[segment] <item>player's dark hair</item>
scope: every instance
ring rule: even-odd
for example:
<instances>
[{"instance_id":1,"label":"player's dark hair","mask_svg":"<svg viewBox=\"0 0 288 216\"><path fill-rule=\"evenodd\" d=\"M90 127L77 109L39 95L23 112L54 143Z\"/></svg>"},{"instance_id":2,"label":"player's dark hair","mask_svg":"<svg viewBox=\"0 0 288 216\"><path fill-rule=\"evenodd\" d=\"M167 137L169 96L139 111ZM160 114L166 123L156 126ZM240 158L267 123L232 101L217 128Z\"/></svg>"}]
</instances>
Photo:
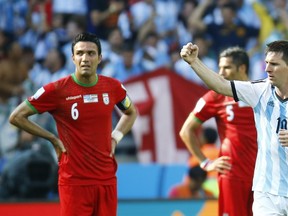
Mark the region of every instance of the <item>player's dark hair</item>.
<instances>
[{"instance_id":1,"label":"player's dark hair","mask_svg":"<svg viewBox=\"0 0 288 216\"><path fill-rule=\"evenodd\" d=\"M226 57L231 57L232 59L233 65L234 63L237 67L238 68L242 65L244 64L246 67L246 73L248 76L249 72L250 63L249 61L249 57L247 53L244 49L237 46L233 47L230 47L226 49L221 52L219 58Z\"/></svg>"},{"instance_id":2,"label":"player's dark hair","mask_svg":"<svg viewBox=\"0 0 288 216\"><path fill-rule=\"evenodd\" d=\"M102 49L101 50L101 45L100 41L96 35L88 32L83 32L79 34L74 38L74 39L72 43L72 54L74 54L74 48L75 44L81 41L91 42L95 43L98 49L98 55L101 55Z\"/></svg>"},{"instance_id":3,"label":"player's dark hair","mask_svg":"<svg viewBox=\"0 0 288 216\"><path fill-rule=\"evenodd\" d=\"M266 56L268 52L284 53L283 54L282 58L286 63L287 65L288 63L288 41L286 40L278 40L267 44L266 47L265 54Z\"/></svg>"}]
</instances>

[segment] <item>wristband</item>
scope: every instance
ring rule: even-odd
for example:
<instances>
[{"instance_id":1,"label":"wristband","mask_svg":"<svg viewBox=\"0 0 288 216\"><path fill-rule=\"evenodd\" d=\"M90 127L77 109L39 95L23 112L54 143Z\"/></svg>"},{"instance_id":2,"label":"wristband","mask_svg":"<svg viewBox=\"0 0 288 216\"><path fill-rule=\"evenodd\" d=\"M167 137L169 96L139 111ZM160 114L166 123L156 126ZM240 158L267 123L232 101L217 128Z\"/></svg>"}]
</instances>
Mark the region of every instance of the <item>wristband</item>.
<instances>
[{"instance_id":1,"label":"wristband","mask_svg":"<svg viewBox=\"0 0 288 216\"><path fill-rule=\"evenodd\" d=\"M207 158L205 160L200 163L200 167L205 170L208 165L211 161Z\"/></svg>"},{"instance_id":2,"label":"wristband","mask_svg":"<svg viewBox=\"0 0 288 216\"><path fill-rule=\"evenodd\" d=\"M111 135L111 137L116 141L117 145L123 137L124 136L122 132L118 130L114 130Z\"/></svg>"}]
</instances>

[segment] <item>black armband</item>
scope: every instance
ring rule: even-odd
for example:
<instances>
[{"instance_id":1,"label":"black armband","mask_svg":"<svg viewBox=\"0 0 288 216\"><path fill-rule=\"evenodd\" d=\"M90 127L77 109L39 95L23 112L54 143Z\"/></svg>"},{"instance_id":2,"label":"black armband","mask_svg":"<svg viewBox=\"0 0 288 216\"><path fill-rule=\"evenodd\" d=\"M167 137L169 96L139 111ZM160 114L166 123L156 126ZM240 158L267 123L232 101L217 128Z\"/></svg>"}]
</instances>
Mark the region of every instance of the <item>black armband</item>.
<instances>
[{"instance_id":1,"label":"black armband","mask_svg":"<svg viewBox=\"0 0 288 216\"><path fill-rule=\"evenodd\" d=\"M126 97L120 102L116 104L119 109L122 110L126 110L130 107L132 102L131 101L128 95L126 95Z\"/></svg>"}]
</instances>

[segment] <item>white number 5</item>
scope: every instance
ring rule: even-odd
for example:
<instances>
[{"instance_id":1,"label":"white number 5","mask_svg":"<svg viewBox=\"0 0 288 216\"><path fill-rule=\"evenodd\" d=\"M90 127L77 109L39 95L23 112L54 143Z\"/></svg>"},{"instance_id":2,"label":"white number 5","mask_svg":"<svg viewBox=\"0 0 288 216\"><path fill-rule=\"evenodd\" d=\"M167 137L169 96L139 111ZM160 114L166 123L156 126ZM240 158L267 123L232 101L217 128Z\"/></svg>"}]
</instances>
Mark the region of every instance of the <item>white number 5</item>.
<instances>
[{"instance_id":1,"label":"white number 5","mask_svg":"<svg viewBox=\"0 0 288 216\"><path fill-rule=\"evenodd\" d=\"M71 115L74 120L77 120L79 116L79 112L76 107L77 107L78 104L76 103L74 103L71 108Z\"/></svg>"},{"instance_id":2,"label":"white number 5","mask_svg":"<svg viewBox=\"0 0 288 216\"><path fill-rule=\"evenodd\" d=\"M227 118L228 121L232 121L234 118L233 106L232 105L228 105L226 108Z\"/></svg>"}]
</instances>

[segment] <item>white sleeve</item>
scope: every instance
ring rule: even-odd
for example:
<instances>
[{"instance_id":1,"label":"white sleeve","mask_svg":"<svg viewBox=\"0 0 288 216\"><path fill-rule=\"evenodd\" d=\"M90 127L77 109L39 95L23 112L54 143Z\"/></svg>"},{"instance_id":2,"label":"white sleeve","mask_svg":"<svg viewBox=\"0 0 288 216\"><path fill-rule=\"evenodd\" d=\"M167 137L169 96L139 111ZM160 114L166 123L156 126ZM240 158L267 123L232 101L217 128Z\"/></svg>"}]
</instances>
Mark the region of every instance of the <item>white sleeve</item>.
<instances>
[{"instance_id":1,"label":"white sleeve","mask_svg":"<svg viewBox=\"0 0 288 216\"><path fill-rule=\"evenodd\" d=\"M239 100L244 102L252 107L255 107L259 101L260 98L262 94L266 88L265 87L267 84L268 83L264 81L266 80L252 81L254 82L246 81L239 81L233 80L235 81L231 81L231 86L233 94L234 99L235 101L239 101Z\"/></svg>"}]
</instances>

